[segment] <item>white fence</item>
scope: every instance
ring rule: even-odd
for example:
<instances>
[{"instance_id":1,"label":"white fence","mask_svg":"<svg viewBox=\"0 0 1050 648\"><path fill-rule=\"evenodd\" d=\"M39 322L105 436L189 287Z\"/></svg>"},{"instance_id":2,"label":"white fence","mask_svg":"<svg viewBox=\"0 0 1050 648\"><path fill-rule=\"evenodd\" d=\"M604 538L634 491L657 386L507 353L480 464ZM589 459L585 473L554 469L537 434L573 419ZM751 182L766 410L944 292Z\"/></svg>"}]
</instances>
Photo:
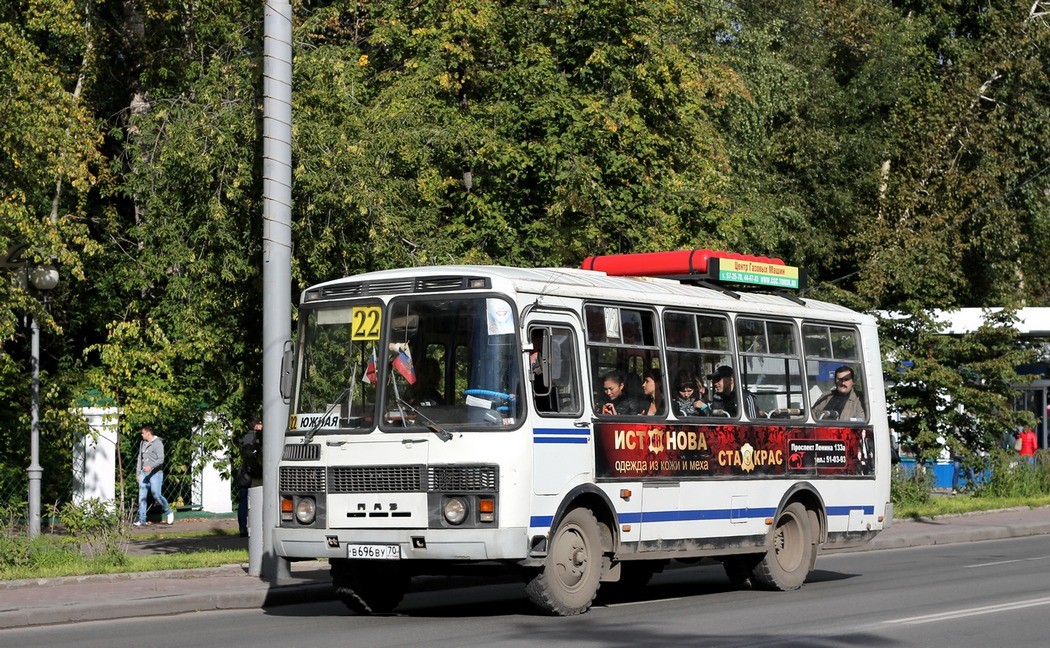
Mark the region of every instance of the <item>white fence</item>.
<instances>
[{"instance_id":1,"label":"white fence","mask_svg":"<svg viewBox=\"0 0 1050 648\"><path fill-rule=\"evenodd\" d=\"M82 408L81 413L92 430L76 444L73 453L73 502L80 504L92 499L104 502L116 502L118 409L114 408ZM233 512L230 481L222 476L215 465L225 458L217 452L203 462L195 461L194 465L202 465L193 475L192 500L189 505L194 510L217 514Z\"/></svg>"}]
</instances>

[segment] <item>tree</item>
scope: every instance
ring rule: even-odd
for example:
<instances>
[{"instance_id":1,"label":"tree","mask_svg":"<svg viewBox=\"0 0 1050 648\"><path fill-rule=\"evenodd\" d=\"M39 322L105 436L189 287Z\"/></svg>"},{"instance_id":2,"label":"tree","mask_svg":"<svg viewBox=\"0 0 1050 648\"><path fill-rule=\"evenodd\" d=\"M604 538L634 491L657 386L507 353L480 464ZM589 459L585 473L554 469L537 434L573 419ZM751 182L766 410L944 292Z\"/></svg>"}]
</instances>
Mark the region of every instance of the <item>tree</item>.
<instances>
[{"instance_id":1,"label":"tree","mask_svg":"<svg viewBox=\"0 0 1050 648\"><path fill-rule=\"evenodd\" d=\"M917 309L913 314L887 317L881 324L884 335L888 399L899 417L892 426L914 451L920 464L936 461L946 444L955 454L966 456L997 447L1004 431L1013 430L1020 424L1032 425L1029 413L1013 411L1014 386L1025 382L1016 369L1032 359L1033 354L1018 343L1016 312L1007 309L988 312L984 323L976 332L952 336L945 332L943 321L933 312Z\"/></svg>"},{"instance_id":2,"label":"tree","mask_svg":"<svg viewBox=\"0 0 1050 648\"><path fill-rule=\"evenodd\" d=\"M90 192L97 186L102 162L91 112L79 96L80 80L78 72L90 57L90 40L78 15L63 12L63 4L43 2L23 15L19 5L5 5L0 11L0 85L5 89L0 95L0 258L60 266L64 281L50 294L48 307L21 282L0 280L0 414L3 457L19 458L14 462L20 469L29 453L30 365L28 331L19 325L19 317L30 312L43 329L45 353L41 363L43 424L45 431L59 437L83 426L68 415L69 383L64 376L56 378L54 357L60 353L62 322L72 285L84 280L84 259L99 249L89 236L85 222ZM43 466L69 466L69 446L44 444L41 455ZM45 482L41 497L52 501L63 489ZM22 14L25 20L11 20Z\"/></svg>"},{"instance_id":3,"label":"tree","mask_svg":"<svg viewBox=\"0 0 1050 648\"><path fill-rule=\"evenodd\" d=\"M590 253L676 246L694 239L694 231L720 231L719 188L725 185L725 162L709 109L736 90L734 75L710 53L695 52L684 31L700 14L679 3L502 3L474 0L409 6L393 2L333 3L307 16L300 31L306 44L296 61L297 179L303 200L297 202L295 224L305 281L390 265L459 261L573 265Z\"/></svg>"}]
</instances>

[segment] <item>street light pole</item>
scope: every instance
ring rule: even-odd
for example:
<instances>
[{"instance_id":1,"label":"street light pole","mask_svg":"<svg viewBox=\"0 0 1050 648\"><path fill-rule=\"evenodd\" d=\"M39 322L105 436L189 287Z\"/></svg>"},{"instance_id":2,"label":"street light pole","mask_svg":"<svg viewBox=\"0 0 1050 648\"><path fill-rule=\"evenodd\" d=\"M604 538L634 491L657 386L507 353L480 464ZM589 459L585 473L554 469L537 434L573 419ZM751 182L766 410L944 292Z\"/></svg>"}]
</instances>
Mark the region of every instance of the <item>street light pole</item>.
<instances>
[{"instance_id":1,"label":"street light pole","mask_svg":"<svg viewBox=\"0 0 1050 648\"><path fill-rule=\"evenodd\" d=\"M31 393L31 433L30 464L27 470L29 486L29 512L28 531L30 539L39 538L41 527L41 482L43 469L39 462L39 389L40 385L39 374L39 326L35 316L30 314L31 338L31 366L32 370Z\"/></svg>"},{"instance_id":2,"label":"street light pole","mask_svg":"<svg viewBox=\"0 0 1050 648\"><path fill-rule=\"evenodd\" d=\"M31 417L30 464L27 470L29 486L28 501L29 509L28 534L31 539L39 537L41 528L41 484L43 469L39 462L40 433L39 398L40 385L39 372L40 357L39 346L39 325L35 315L30 314L31 340ZM44 293L57 286L59 276L57 270L51 266L33 266L26 269L29 282L35 289Z\"/></svg>"},{"instance_id":3,"label":"street light pole","mask_svg":"<svg viewBox=\"0 0 1050 648\"><path fill-rule=\"evenodd\" d=\"M40 536L41 518L41 484L43 469L39 462L40 434L39 399L40 386L39 367L40 363L39 324L35 315L30 312L29 317L31 332L31 422L30 445L30 464L27 469L28 481L28 532L30 539ZM52 265L35 266L23 256L28 246L23 244L10 247L5 253L0 254L0 269L17 271L17 283L23 290L31 286L45 295L44 301L46 304L46 292L56 287L59 280L59 273Z\"/></svg>"}]
</instances>

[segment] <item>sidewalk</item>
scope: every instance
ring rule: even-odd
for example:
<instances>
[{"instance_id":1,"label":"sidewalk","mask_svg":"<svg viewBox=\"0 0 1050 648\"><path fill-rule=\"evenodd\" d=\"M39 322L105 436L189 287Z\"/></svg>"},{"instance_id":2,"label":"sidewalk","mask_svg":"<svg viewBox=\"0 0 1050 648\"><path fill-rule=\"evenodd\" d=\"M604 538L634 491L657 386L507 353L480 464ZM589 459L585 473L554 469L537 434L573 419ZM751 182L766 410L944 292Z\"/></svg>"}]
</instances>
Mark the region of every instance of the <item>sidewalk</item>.
<instances>
[{"instance_id":1,"label":"sidewalk","mask_svg":"<svg viewBox=\"0 0 1050 648\"><path fill-rule=\"evenodd\" d=\"M274 584L247 574L246 565L231 565L210 569L108 575L0 582L0 629L150 615L161 609L166 614L208 610L255 608L332 599L334 595L326 563L308 562L291 562L291 579ZM1050 506L1038 509L1016 509L915 521L897 521L867 546L852 551L899 548L1050 534ZM168 533L236 528L236 521L215 518L202 520L179 520L173 526L156 525L134 532L129 550L130 554L169 553L206 548L247 547L247 540L234 535L188 538L154 537Z\"/></svg>"}]
</instances>

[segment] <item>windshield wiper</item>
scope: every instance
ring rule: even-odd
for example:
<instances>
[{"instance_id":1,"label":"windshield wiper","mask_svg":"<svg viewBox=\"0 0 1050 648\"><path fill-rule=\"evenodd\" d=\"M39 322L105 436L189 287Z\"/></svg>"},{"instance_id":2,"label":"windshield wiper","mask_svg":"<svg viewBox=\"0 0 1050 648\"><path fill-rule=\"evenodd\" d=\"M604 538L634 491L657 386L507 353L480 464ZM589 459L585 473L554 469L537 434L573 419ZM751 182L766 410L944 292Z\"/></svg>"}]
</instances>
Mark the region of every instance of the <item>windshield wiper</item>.
<instances>
[{"instance_id":1,"label":"windshield wiper","mask_svg":"<svg viewBox=\"0 0 1050 648\"><path fill-rule=\"evenodd\" d=\"M317 431L332 412L341 405L342 400L354 391L356 381L352 379L350 384L334 401L329 407L327 411L308 429L303 439L302 444L309 444Z\"/></svg>"},{"instance_id":2,"label":"windshield wiper","mask_svg":"<svg viewBox=\"0 0 1050 648\"><path fill-rule=\"evenodd\" d=\"M423 421L425 427L430 430L440 439L444 442L451 440L454 436L439 425L439 424L422 413L416 408L402 399L400 396L395 396L396 400L399 406L411 413ZM402 417L403 424L406 420Z\"/></svg>"}]
</instances>

